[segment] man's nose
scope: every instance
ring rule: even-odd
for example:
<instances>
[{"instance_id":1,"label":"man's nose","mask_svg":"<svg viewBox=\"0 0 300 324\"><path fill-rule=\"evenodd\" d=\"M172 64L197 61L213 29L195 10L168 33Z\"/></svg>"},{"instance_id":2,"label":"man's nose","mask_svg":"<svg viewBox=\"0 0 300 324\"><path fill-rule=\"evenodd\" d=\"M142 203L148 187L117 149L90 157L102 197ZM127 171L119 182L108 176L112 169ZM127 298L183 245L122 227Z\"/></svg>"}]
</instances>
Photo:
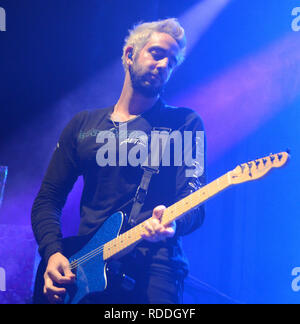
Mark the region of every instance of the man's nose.
<instances>
[{"instance_id":1,"label":"man's nose","mask_svg":"<svg viewBox=\"0 0 300 324\"><path fill-rule=\"evenodd\" d=\"M163 69L167 69L169 64L169 59L166 57L162 59L158 62L158 66L156 67Z\"/></svg>"},{"instance_id":2,"label":"man's nose","mask_svg":"<svg viewBox=\"0 0 300 324\"><path fill-rule=\"evenodd\" d=\"M169 78L170 72L169 64L169 60L168 58L164 58L158 62L157 69L158 70L160 74L165 80Z\"/></svg>"}]
</instances>

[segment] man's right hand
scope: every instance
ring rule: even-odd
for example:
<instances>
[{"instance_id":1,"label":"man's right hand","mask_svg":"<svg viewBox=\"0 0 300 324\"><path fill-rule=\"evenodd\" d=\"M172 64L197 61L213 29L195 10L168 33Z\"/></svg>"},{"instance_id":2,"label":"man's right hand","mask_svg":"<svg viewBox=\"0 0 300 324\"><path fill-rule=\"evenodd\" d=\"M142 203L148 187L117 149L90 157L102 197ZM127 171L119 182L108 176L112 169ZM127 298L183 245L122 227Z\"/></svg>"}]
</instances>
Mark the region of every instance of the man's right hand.
<instances>
[{"instance_id":1,"label":"man's right hand","mask_svg":"<svg viewBox=\"0 0 300 324\"><path fill-rule=\"evenodd\" d=\"M70 269L70 265L68 259L61 254L62 253L57 252L49 258L47 267L44 276L44 287L43 291L50 303L61 303L66 292L66 288L54 286L56 284L62 285L67 284L72 284L75 280L75 275Z\"/></svg>"}]
</instances>

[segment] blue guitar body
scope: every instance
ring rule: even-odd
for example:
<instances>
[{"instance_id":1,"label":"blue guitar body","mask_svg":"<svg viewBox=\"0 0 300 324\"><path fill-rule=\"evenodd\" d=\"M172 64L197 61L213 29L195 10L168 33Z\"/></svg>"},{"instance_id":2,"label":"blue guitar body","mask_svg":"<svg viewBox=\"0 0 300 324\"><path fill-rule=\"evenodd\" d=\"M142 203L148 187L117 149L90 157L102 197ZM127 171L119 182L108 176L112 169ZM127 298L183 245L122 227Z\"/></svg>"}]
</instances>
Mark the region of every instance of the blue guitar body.
<instances>
[{"instance_id":1,"label":"blue guitar body","mask_svg":"<svg viewBox=\"0 0 300 324\"><path fill-rule=\"evenodd\" d=\"M66 286L67 292L64 299L64 304L75 304L82 303L90 295L103 292L108 287L107 272L107 262L103 260L103 252L101 252L101 248L104 244L118 236L121 230L123 224L124 216L122 212L117 212L108 218L105 222L91 238L87 238L73 237L63 240L64 250L64 255L68 258L71 265L76 264L73 271L76 275L75 283L69 286ZM46 267L45 262L41 262L38 269L36 279L33 300L33 302L38 304L43 303L48 303L43 293L44 280L43 277ZM93 251L99 252L97 254Z\"/></svg>"}]
</instances>

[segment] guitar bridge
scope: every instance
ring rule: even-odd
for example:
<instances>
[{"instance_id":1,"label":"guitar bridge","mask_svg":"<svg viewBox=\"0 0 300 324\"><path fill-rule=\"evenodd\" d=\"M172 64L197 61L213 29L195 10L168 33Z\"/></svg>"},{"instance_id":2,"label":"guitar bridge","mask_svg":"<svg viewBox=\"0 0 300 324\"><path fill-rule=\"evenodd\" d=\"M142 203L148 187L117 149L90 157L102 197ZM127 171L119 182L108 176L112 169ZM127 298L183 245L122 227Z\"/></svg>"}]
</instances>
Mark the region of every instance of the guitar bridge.
<instances>
[{"instance_id":1,"label":"guitar bridge","mask_svg":"<svg viewBox=\"0 0 300 324\"><path fill-rule=\"evenodd\" d=\"M122 271L122 263L116 260L114 260L109 262L109 264L107 264L106 271L111 279L113 283L113 285L117 285L125 290L130 291L134 289L136 282L135 280L126 274Z\"/></svg>"}]
</instances>

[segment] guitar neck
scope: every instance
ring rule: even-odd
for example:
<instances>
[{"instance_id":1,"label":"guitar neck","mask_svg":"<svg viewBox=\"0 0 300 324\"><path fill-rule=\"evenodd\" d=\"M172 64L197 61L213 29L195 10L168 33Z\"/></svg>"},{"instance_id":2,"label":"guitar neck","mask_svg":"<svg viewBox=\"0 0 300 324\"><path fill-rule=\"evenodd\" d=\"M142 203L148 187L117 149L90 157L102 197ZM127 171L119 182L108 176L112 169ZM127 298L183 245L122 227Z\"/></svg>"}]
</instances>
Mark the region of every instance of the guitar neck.
<instances>
[{"instance_id":1,"label":"guitar neck","mask_svg":"<svg viewBox=\"0 0 300 324\"><path fill-rule=\"evenodd\" d=\"M217 194L227 188L232 184L230 172L229 172L222 176L186 197L177 202L165 209L161 222L163 225L167 225L183 216L184 214L203 203ZM141 234L146 230L144 229L146 220L138 225L124 233L118 236L114 239L108 242L104 246L103 256L104 260L106 260L123 252L127 249L133 246L138 243L142 239Z\"/></svg>"}]
</instances>

